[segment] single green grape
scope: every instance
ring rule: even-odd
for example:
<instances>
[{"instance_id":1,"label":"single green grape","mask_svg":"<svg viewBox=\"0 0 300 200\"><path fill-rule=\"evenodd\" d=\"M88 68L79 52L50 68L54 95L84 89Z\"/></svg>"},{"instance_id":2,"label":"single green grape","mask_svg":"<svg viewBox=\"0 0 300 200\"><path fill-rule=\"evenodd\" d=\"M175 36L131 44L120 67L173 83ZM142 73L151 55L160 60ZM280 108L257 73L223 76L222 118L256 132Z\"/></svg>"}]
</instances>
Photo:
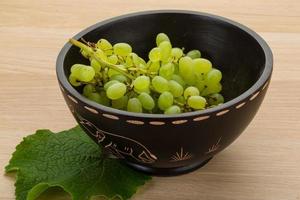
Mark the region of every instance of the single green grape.
<instances>
[{"instance_id":1,"label":"single green grape","mask_svg":"<svg viewBox=\"0 0 300 200\"><path fill-rule=\"evenodd\" d=\"M183 52L182 49L175 47L176 48L172 48L171 52L171 56L175 58L176 60L182 57L183 56Z\"/></svg>"},{"instance_id":2,"label":"single green grape","mask_svg":"<svg viewBox=\"0 0 300 200\"><path fill-rule=\"evenodd\" d=\"M111 50L113 48L111 44L108 40L104 39L100 39L96 44L96 47L104 51Z\"/></svg>"},{"instance_id":3,"label":"single green grape","mask_svg":"<svg viewBox=\"0 0 300 200\"><path fill-rule=\"evenodd\" d=\"M131 112L142 113L143 111L141 101L140 103L139 99L136 98L132 98L128 100L127 109L127 111Z\"/></svg>"},{"instance_id":4,"label":"single green grape","mask_svg":"<svg viewBox=\"0 0 300 200\"><path fill-rule=\"evenodd\" d=\"M89 99L102 105L109 106L110 106L110 101L106 96L105 91L103 95L103 92L98 93L96 92L92 92L94 93L90 93L87 97Z\"/></svg>"},{"instance_id":5,"label":"single green grape","mask_svg":"<svg viewBox=\"0 0 300 200\"><path fill-rule=\"evenodd\" d=\"M190 51L185 55L193 59L200 58L201 56L201 52L198 50L192 50Z\"/></svg>"},{"instance_id":6,"label":"single green grape","mask_svg":"<svg viewBox=\"0 0 300 200\"><path fill-rule=\"evenodd\" d=\"M215 83L217 84L212 84L206 85L206 88L201 92L201 96L206 96L212 94L221 92L222 88L222 85L219 83Z\"/></svg>"},{"instance_id":7,"label":"single green grape","mask_svg":"<svg viewBox=\"0 0 300 200\"><path fill-rule=\"evenodd\" d=\"M132 52L132 48L129 44L125 43L116 43L113 47L113 49L115 54L120 56L124 56L124 57L128 55Z\"/></svg>"},{"instance_id":8,"label":"single green grape","mask_svg":"<svg viewBox=\"0 0 300 200\"><path fill-rule=\"evenodd\" d=\"M105 91L107 91L108 87L109 87L114 84L116 83L120 83L119 82L118 80L113 80L109 81L105 83L103 88L104 88Z\"/></svg>"},{"instance_id":9,"label":"single green grape","mask_svg":"<svg viewBox=\"0 0 300 200\"><path fill-rule=\"evenodd\" d=\"M185 81L181 78L182 77L176 74L173 74L172 76L172 80L176 81L178 83L183 87L186 85Z\"/></svg>"},{"instance_id":10,"label":"single green grape","mask_svg":"<svg viewBox=\"0 0 300 200\"><path fill-rule=\"evenodd\" d=\"M161 42L162 43L164 41L166 41L170 42L170 40L168 36L164 33L159 33L156 37L156 45L159 46Z\"/></svg>"},{"instance_id":11,"label":"single green grape","mask_svg":"<svg viewBox=\"0 0 300 200\"><path fill-rule=\"evenodd\" d=\"M171 106L173 105L173 99L174 101L173 95L169 92L164 92L159 96L158 101L158 107L162 110L164 111L165 110Z\"/></svg>"},{"instance_id":12,"label":"single green grape","mask_svg":"<svg viewBox=\"0 0 300 200\"><path fill-rule=\"evenodd\" d=\"M76 80L84 82L88 82L92 80L93 79L95 75L95 71L93 67L81 64L74 64L71 68L71 72L72 76L76 78Z\"/></svg>"},{"instance_id":13,"label":"single green grape","mask_svg":"<svg viewBox=\"0 0 300 200\"><path fill-rule=\"evenodd\" d=\"M121 97L121 98L114 100L112 100L112 107L114 108L123 110L126 109L128 101L128 96L126 95L124 96Z\"/></svg>"},{"instance_id":14,"label":"single green grape","mask_svg":"<svg viewBox=\"0 0 300 200\"><path fill-rule=\"evenodd\" d=\"M183 105L186 104L186 101L184 97L182 96L180 96L176 98L175 97L175 101Z\"/></svg>"},{"instance_id":15,"label":"single green grape","mask_svg":"<svg viewBox=\"0 0 300 200\"><path fill-rule=\"evenodd\" d=\"M171 106L164 111L164 114L170 115L175 114L180 114L181 112L181 110L179 106L175 105L174 105L172 106Z\"/></svg>"},{"instance_id":16,"label":"single green grape","mask_svg":"<svg viewBox=\"0 0 300 200\"><path fill-rule=\"evenodd\" d=\"M206 105L206 99L204 97L200 96L190 96L188 99L187 104L192 108L197 110L202 109L204 109Z\"/></svg>"},{"instance_id":17,"label":"single green grape","mask_svg":"<svg viewBox=\"0 0 300 200\"><path fill-rule=\"evenodd\" d=\"M195 85L195 87L197 87L200 93L204 90L206 85L205 80L199 79L198 79Z\"/></svg>"},{"instance_id":18,"label":"single green grape","mask_svg":"<svg viewBox=\"0 0 300 200\"><path fill-rule=\"evenodd\" d=\"M221 94L217 93L213 94L212 94L207 97L207 101L209 105L218 105L224 103L224 98Z\"/></svg>"},{"instance_id":19,"label":"single green grape","mask_svg":"<svg viewBox=\"0 0 300 200\"><path fill-rule=\"evenodd\" d=\"M94 69L95 73L99 73L101 70L101 65L97 60L93 59L91 59L90 63L91 65Z\"/></svg>"},{"instance_id":20,"label":"single green grape","mask_svg":"<svg viewBox=\"0 0 300 200\"><path fill-rule=\"evenodd\" d=\"M149 53L149 56L148 56L151 61L154 62L158 62L161 58L161 49L157 47L153 48Z\"/></svg>"},{"instance_id":21,"label":"single green grape","mask_svg":"<svg viewBox=\"0 0 300 200\"><path fill-rule=\"evenodd\" d=\"M116 75L112 75L110 78L110 80L116 80L122 83L124 83L128 81L127 77L121 74L114 74Z\"/></svg>"},{"instance_id":22,"label":"single green grape","mask_svg":"<svg viewBox=\"0 0 300 200\"><path fill-rule=\"evenodd\" d=\"M120 98L125 94L127 89L125 84L123 83L117 83L113 84L107 88L106 93L107 97L110 99L115 100Z\"/></svg>"},{"instance_id":23,"label":"single green grape","mask_svg":"<svg viewBox=\"0 0 300 200\"><path fill-rule=\"evenodd\" d=\"M209 71L206 77L207 86L208 85L212 85L220 82L222 78L222 74L221 71L220 71L217 69L211 69L213 70Z\"/></svg>"},{"instance_id":24,"label":"single green grape","mask_svg":"<svg viewBox=\"0 0 300 200\"><path fill-rule=\"evenodd\" d=\"M193 60L193 68L195 73L198 74L203 74L203 75L208 73L210 72L212 68L212 64L209 60L202 58L197 58Z\"/></svg>"},{"instance_id":25,"label":"single green grape","mask_svg":"<svg viewBox=\"0 0 300 200\"><path fill-rule=\"evenodd\" d=\"M72 72L69 77L69 81L71 84L72 85L76 87L81 85L81 84L73 74L72 76Z\"/></svg>"},{"instance_id":26,"label":"single green grape","mask_svg":"<svg viewBox=\"0 0 300 200\"><path fill-rule=\"evenodd\" d=\"M94 85L90 84L86 84L83 89L83 95L86 97L88 97L91 93L96 92L96 89Z\"/></svg>"},{"instance_id":27,"label":"single green grape","mask_svg":"<svg viewBox=\"0 0 300 200\"><path fill-rule=\"evenodd\" d=\"M186 82L191 85L193 85L195 81L195 78L193 72L193 61L190 57L184 56L186 57L182 57L179 61L179 74L184 80Z\"/></svg>"},{"instance_id":28,"label":"single green grape","mask_svg":"<svg viewBox=\"0 0 300 200\"><path fill-rule=\"evenodd\" d=\"M151 66L148 67L148 71L154 73L158 73L158 72L160 68L160 62L159 61L157 62L151 62L151 60L149 65Z\"/></svg>"},{"instance_id":29,"label":"single green grape","mask_svg":"<svg viewBox=\"0 0 300 200\"><path fill-rule=\"evenodd\" d=\"M149 89L150 83L150 78L147 76L143 75L138 77L133 81L133 85L136 90L140 91L144 91Z\"/></svg>"},{"instance_id":30,"label":"single green grape","mask_svg":"<svg viewBox=\"0 0 300 200\"><path fill-rule=\"evenodd\" d=\"M199 95L199 91L196 87L192 86L187 87L184 91L184 98L187 99L191 96L197 96Z\"/></svg>"},{"instance_id":31,"label":"single green grape","mask_svg":"<svg viewBox=\"0 0 300 200\"><path fill-rule=\"evenodd\" d=\"M112 55L108 57L108 62L115 65L116 64L118 63L118 57L116 55Z\"/></svg>"},{"instance_id":32,"label":"single green grape","mask_svg":"<svg viewBox=\"0 0 300 200\"><path fill-rule=\"evenodd\" d=\"M168 89L168 80L167 80L164 78L160 76L156 76L152 79L152 83L151 81L153 87L157 92L162 93L168 91L169 87Z\"/></svg>"},{"instance_id":33,"label":"single green grape","mask_svg":"<svg viewBox=\"0 0 300 200\"><path fill-rule=\"evenodd\" d=\"M151 110L155 107L155 103L153 99L148 93L142 92L138 97L139 101L141 102L142 106L145 110Z\"/></svg>"},{"instance_id":34,"label":"single green grape","mask_svg":"<svg viewBox=\"0 0 300 200\"><path fill-rule=\"evenodd\" d=\"M173 80L170 80L168 85L169 89L169 90L175 98L176 97L182 96L183 92L183 87L177 82Z\"/></svg>"},{"instance_id":35,"label":"single green grape","mask_svg":"<svg viewBox=\"0 0 300 200\"><path fill-rule=\"evenodd\" d=\"M161 55L161 61L168 62L169 57L170 59L172 46L171 43L168 41L164 41L160 43L158 47L160 49Z\"/></svg>"},{"instance_id":36,"label":"single green grape","mask_svg":"<svg viewBox=\"0 0 300 200\"><path fill-rule=\"evenodd\" d=\"M111 102L109 98L107 96L105 91L101 91L100 94L100 98L101 96L99 103L106 106L110 106L110 102Z\"/></svg>"},{"instance_id":37,"label":"single green grape","mask_svg":"<svg viewBox=\"0 0 300 200\"><path fill-rule=\"evenodd\" d=\"M163 65L162 65L159 71L159 75L162 77L163 77L168 80L170 80L171 79L174 72L174 65L171 63L167 63Z\"/></svg>"}]
</instances>

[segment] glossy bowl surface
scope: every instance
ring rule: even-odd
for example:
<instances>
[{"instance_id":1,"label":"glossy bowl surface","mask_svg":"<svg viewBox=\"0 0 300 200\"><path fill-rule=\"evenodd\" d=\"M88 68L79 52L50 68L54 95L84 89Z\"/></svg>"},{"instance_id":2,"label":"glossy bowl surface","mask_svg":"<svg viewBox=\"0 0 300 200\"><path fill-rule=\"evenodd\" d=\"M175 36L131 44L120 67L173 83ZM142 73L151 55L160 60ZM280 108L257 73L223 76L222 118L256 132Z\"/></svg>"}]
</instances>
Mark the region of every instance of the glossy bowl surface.
<instances>
[{"instance_id":1,"label":"glossy bowl surface","mask_svg":"<svg viewBox=\"0 0 300 200\"><path fill-rule=\"evenodd\" d=\"M57 59L57 75L61 90L66 101L75 118L88 135L96 142L100 144L109 152L120 158L133 167L148 173L159 175L175 175L191 171L205 164L216 154L224 149L238 137L254 117L266 93L272 72L273 61L272 52L264 40L252 30L240 24L225 18L209 14L192 11L165 10L147 11L124 15L100 22L78 33L73 39L83 38L88 41L96 42L99 38L105 38L113 43L120 42L126 42L132 45L133 51L138 53L141 57L147 58L147 53L155 44L155 37L157 33L164 32L168 34L174 47L184 47L188 50L193 49L200 49L204 57L210 59L214 65L222 71L223 75L222 83L223 87L222 93L227 102L222 105L209 109L176 115L148 114L132 113L103 106L89 100L80 94L82 88L73 88L69 83L67 78L71 66L76 63L89 63L79 54L79 49L68 43L63 47Z\"/></svg>"}]
</instances>

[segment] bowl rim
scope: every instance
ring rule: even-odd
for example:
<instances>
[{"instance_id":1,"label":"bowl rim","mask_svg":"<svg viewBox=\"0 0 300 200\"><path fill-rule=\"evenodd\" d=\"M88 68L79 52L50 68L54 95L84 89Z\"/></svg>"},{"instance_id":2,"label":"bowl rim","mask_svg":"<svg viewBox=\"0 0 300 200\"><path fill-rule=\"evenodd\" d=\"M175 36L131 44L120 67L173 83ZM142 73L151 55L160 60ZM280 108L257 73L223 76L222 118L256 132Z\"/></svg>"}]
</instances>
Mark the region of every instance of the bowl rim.
<instances>
[{"instance_id":1,"label":"bowl rim","mask_svg":"<svg viewBox=\"0 0 300 200\"><path fill-rule=\"evenodd\" d=\"M168 10L151 10L135 12L118 16L101 21L97 23L86 28L78 33L71 38L78 40L83 36L89 32L94 30L101 26L117 21L121 19L140 16L144 15L159 14L185 14L196 15L211 18L231 25L243 31L253 38L259 44L262 49L264 53L265 59L265 63L263 71L257 81L248 89L240 95L222 104L215 107L197 111L183 113L171 115L160 114L138 113L131 112L120 110L110 107L105 106L92 101L88 99L75 90L68 80L64 73L64 59L67 53L73 45L68 42L64 45L59 54L56 61L56 74L60 85L61 85L71 94L85 104L95 108L106 112L124 116L131 117L147 119L169 119L202 116L210 115L212 113L221 112L239 103L253 95L256 92L264 85L266 84L271 76L273 69L273 56L272 52L270 48L264 39L255 32L249 28L239 23L221 16L203 12L186 10L175 10L172 9Z\"/></svg>"}]
</instances>

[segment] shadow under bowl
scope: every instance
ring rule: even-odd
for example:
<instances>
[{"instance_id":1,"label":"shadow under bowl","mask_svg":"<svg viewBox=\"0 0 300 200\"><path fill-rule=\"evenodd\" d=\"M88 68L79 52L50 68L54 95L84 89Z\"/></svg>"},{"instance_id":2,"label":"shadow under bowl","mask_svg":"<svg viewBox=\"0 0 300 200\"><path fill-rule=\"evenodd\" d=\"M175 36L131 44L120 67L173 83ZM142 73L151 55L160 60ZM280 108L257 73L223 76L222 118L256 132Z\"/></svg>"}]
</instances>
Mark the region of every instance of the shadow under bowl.
<instances>
[{"instance_id":1,"label":"shadow under bowl","mask_svg":"<svg viewBox=\"0 0 300 200\"><path fill-rule=\"evenodd\" d=\"M254 117L265 95L272 72L273 60L271 50L263 39L249 28L225 18L209 14L192 11L160 10L156 11L146 11L120 16L96 24L78 33L73 39L83 38L88 41L95 42L101 38L105 38L114 43L127 41L141 57L147 58L147 52L155 46L155 38L158 32L165 32L170 38L173 46L183 47L187 50L198 49L202 52L204 58L208 58L223 74L222 84L223 88L222 93L227 102L214 108L171 116L159 114L150 114L132 113L103 106L89 100L80 94L82 88L74 88L69 84L68 79L70 68L75 63L89 63L81 55L78 48L68 43L63 47L58 57L56 70L59 83L66 102L78 123L93 140L102 145L105 149L135 168L144 172L156 175L175 175L189 172L207 163L212 157L232 143L242 132Z\"/></svg>"}]
</instances>

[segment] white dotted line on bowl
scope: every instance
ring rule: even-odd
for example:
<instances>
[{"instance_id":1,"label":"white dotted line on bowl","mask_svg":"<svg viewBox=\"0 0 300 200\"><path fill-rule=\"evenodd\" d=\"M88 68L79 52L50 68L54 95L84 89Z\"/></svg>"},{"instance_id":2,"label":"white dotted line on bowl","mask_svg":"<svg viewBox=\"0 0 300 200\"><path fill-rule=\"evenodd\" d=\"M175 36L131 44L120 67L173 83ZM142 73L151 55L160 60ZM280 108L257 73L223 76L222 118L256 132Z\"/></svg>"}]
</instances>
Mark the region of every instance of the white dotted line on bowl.
<instances>
[{"instance_id":1,"label":"white dotted line on bowl","mask_svg":"<svg viewBox=\"0 0 300 200\"><path fill-rule=\"evenodd\" d=\"M246 105L248 103L246 102L252 101L268 86L269 82L270 81L267 81L262 88L262 89L253 94L248 101L243 102L234 107L236 108L234 109L239 109ZM198 116L192 120L196 122L206 120L210 118L211 116L212 115L208 115L204 116ZM145 122L138 120L126 120L127 123L137 125L143 125L146 123ZM114 120L118 120L121 119L117 116L111 114L103 113L102 115L107 118L110 119ZM177 125L184 124L188 122L188 120L184 119L180 120L176 120L171 122L172 124ZM222 116L230 112L231 111L230 109L226 109L215 114L216 117ZM150 121L149 124L157 126L165 125L166 123L162 121ZM90 112L95 114L99 114L99 112L95 109L86 106L83 107ZM75 103L78 104L78 101L73 97L69 95L67 95L68 98ZM60 86L63 92L64 90L63 88L60 84Z\"/></svg>"}]
</instances>

